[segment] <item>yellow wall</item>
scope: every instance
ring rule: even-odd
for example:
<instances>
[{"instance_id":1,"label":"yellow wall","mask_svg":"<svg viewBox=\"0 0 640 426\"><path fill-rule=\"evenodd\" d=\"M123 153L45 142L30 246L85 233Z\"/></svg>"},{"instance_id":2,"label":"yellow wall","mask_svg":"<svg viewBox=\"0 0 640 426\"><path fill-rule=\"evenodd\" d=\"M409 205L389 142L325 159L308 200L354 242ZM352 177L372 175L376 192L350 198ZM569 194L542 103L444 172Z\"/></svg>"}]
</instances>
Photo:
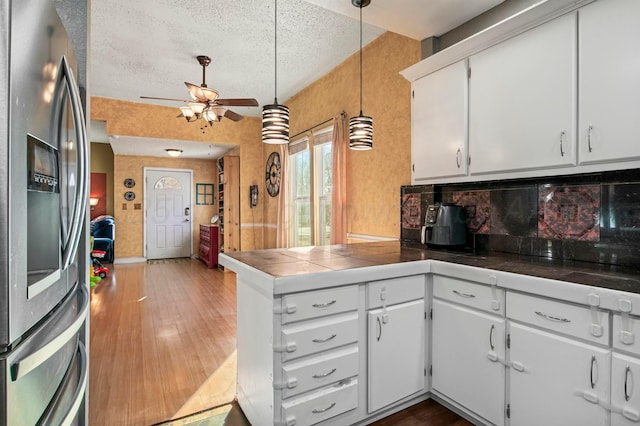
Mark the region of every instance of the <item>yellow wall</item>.
<instances>
[{"instance_id":1,"label":"yellow wall","mask_svg":"<svg viewBox=\"0 0 640 426\"><path fill-rule=\"evenodd\" d=\"M363 114L374 118L374 136L373 149L369 151L347 151L347 228L350 233L395 237L399 237L400 227L400 186L410 184L411 152L411 84L398 73L420 60L420 42L393 33L387 32L363 48ZM295 135L344 111L351 117L359 115L359 54L357 53L284 103L290 108L290 135ZM276 224L277 199L266 196L267 202L264 208L267 220L272 226ZM271 227L265 231L265 247L275 247L275 229ZM278 149L271 146L265 146L263 164L270 153Z\"/></svg>"},{"instance_id":2,"label":"yellow wall","mask_svg":"<svg viewBox=\"0 0 640 426\"><path fill-rule=\"evenodd\" d=\"M110 145L105 143L91 143L91 172L98 173L105 173L106 175L107 197L106 214L113 216L114 212L114 187L113 182L114 160L113 152Z\"/></svg>"},{"instance_id":3,"label":"yellow wall","mask_svg":"<svg viewBox=\"0 0 640 426\"><path fill-rule=\"evenodd\" d=\"M227 144L231 147L238 146L229 153L241 156L240 177L241 222L252 222L254 217L257 223L262 222L262 211L251 211L249 204L249 185L260 182L264 176L263 171L261 132L261 119L256 117L246 117L237 123L226 119L202 133L198 123L188 123L176 118L177 108L152 105L95 97L91 97L91 119L106 121L106 133L112 135L123 135L153 138L186 140L206 143ZM122 197L122 181L127 177L132 177L141 183L143 166L194 169L194 183L209 182L213 179L204 173L204 168L209 168L214 175L217 169L214 162L206 162L207 166L195 165L194 160L153 157L125 156L116 155L114 161L114 170L115 204L114 215L117 232L115 251L116 258L143 257L143 231L142 210L132 210L137 198L126 210L122 210L122 204L126 203ZM243 229L241 233L242 238L241 247L253 248L253 233L251 228ZM202 209L202 216L198 219L207 222L214 213L212 208ZM257 237L258 247L262 244L261 230ZM194 239L197 247L198 233L194 231ZM199 180L200 172L204 175L203 180ZM196 169L202 170L196 173Z\"/></svg>"},{"instance_id":4,"label":"yellow wall","mask_svg":"<svg viewBox=\"0 0 640 426\"><path fill-rule=\"evenodd\" d=\"M347 210L348 232L393 237L399 237L399 186L410 183L410 145L411 125L410 84L398 72L420 61L420 42L392 33L386 33L363 48L363 113L374 118L374 148L370 151L349 151L347 155ZM268 155L279 148L261 143L261 120L257 117L246 117L241 122L222 121L203 133L198 124L185 122L176 118L176 108L93 97L91 101L91 119L106 121L107 134L187 140L200 142L235 145L234 149L226 154L240 155L241 250L275 247L275 229L278 199L270 197L266 192L264 168ZM359 54L357 53L285 102L290 109L291 136L299 133L344 111L351 117L359 114ZM114 214L118 231L116 257L142 257L143 232L141 211L123 210L118 184L126 177L133 177L134 172L141 176L143 165L160 167L195 168L180 163L181 159L115 156L114 167L115 205ZM249 187L252 183L259 186L259 203L257 208L249 208ZM214 213L206 212L203 221ZM194 175L194 182L200 181Z\"/></svg>"},{"instance_id":5,"label":"yellow wall","mask_svg":"<svg viewBox=\"0 0 640 426\"><path fill-rule=\"evenodd\" d=\"M114 169L116 233L115 258L142 257L144 252L144 189L144 167L169 168L187 170L193 170L193 189L192 194L193 216L193 232L194 240L193 253L198 254L199 236L199 224L209 223L212 216L217 213L217 205L195 205L195 183L217 183L217 170L215 160L202 160L194 159L117 155L115 159ZM123 182L127 178L133 178L137 184L131 189L124 188ZM123 196L124 192L131 190L137 195L134 201L126 201Z\"/></svg>"}]
</instances>

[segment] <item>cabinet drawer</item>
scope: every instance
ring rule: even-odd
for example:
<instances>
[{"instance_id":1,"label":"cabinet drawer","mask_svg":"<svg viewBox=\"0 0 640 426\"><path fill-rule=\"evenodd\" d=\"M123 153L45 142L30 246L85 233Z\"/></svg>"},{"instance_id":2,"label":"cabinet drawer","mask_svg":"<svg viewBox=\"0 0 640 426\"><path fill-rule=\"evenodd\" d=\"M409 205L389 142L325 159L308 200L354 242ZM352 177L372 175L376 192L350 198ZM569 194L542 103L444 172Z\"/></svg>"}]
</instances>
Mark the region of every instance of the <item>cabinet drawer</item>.
<instances>
[{"instance_id":1,"label":"cabinet drawer","mask_svg":"<svg viewBox=\"0 0 640 426\"><path fill-rule=\"evenodd\" d=\"M207 238L210 234L210 228L205 226L200 226L200 235L203 236L207 236Z\"/></svg>"},{"instance_id":2,"label":"cabinet drawer","mask_svg":"<svg viewBox=\"0 0 640 426\"><path fill-rule=\"evenodd\" d=\"M624 318L619 314L613 314L613 334L612 339L614 348L634 353L635 355L640 355L640 318L631 316Z\"/></svg>"},{"instance_id":3,"label":"cabinet drawer","mask_svg":"<svg viewBox=\"0 0 640 426\"><path fill-rule=\"evenodd\" d=\"M589 308L517 293L507 292L507 317L529 324L575 337L588 340L597 343L608 345L609 339L609 316L607 312L595 310L593 314Z\"/></svg>"},{"instance_id":4,"label":"cabinet drawer","mask_svg":"<svg viewBox=\"0 0 640 426\"><path fill-rule=\"evenodd\" d=\"M210 247L204 245L200 245L199 250L199 257L202 259L208 259L209 254L210 250Z\"/></svg>"},{"instance_id":5,"label":"cabinet drawer","mask_svg":"<svg viewBox=\"0 0 640 426\"><path fill-rule=\"evenodd\" d=\"M289 360L355 342L358 340L358 317L357 312L352 312L333 316L329 318L317 320L289 326L283 327L281 332L282 352L282 361Z\"/></svg>"},{"instance_id":6,"label":"cabinet drawer","mask_svg":"<svg viewBox=\"0 0 640 426\"><path fill-rule=\"evenodd\" d=\"M339 383L332 387L304 397L287 402L282 404L282 418L284 424L299 426L312 425L345 412L357 408L358 384L356 379L351 380Z\"/></svg>"},{"instance_id":7,"label":"cabinet drawer","mask_svg":"<svg viewBox=\"0 0 640 426\"><path fill-rule=\"evenodd\" d=\"M382 306L383 298L388 306L400 303L414 300L424 298L425 294L425 275L416 275L407 277L371 282L367 283L367 309L374 309Z\"/></svg>"},{"instance_id":8,"label":"cabinet drawer","mask_svg":"<svg viewBox=\"0 0 640 426\"><path fill-rule=\"evenodd\" d=\"M347 286L293 294L286 295L282 297L282 306L283 310L282 319L282 324L344 312L358 309L358 285Z\"/></svg>"},{"instance_id":9,"label":"cabinet drawer","mask_svg":"<svg viewBox=\"0 0 640 426\"><path fill-rule=\"evenodd\" d=\"M504 315L505 297L505 293L504 289L457 279L435 275L433 278L433 293L434 297L464 305L489 312Z\"/></svg>"},{"instance_id":10,"label":"cabinet drawer","mask_svg":"<svg viewBox=\"0 0 640 426\"><path fill-rule=\"evenodd\" d=\"M358 376L358 348L355 346L332 353L320 355L304 361L289 363L282 368L283 389L282 394L283 399L293 396L351 377Z\"/></svg>"}]
</instances>

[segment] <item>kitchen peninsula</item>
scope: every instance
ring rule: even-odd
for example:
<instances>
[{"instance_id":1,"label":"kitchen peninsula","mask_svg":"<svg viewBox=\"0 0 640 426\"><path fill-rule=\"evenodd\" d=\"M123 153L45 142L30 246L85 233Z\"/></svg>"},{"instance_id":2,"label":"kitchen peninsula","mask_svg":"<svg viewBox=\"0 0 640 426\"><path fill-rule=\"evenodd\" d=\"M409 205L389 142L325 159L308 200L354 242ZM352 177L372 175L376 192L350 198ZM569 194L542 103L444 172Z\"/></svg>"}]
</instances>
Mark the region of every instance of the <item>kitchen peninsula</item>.
<instances>
[{"instance_id":1,"label":"kitchen peninsula","mask_svg":"<svg viewBox=\"0 0 640 426\"><path fill-rule=\"evenodd\" d=\"M481 255L433 250L394 242L385 242L230 253L220 256L220 263L237 274L237 312L238 402L253 425L365 424L432 397L478 424L542 424L552 418L564 424L626 424L640 420L640 389L631 389L629 381L640 377L640 270L512 255Z\"/></svg>"}]
</instances>

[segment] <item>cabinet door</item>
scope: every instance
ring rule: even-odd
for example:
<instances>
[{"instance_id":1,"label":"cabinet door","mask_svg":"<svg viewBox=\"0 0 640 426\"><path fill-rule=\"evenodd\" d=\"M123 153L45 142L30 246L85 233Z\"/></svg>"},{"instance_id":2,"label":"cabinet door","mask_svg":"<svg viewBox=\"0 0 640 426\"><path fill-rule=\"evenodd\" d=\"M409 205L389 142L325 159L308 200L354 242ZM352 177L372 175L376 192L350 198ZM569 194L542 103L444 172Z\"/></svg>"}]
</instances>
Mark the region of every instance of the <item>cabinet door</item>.
<instances>
[{"instance_id":1,"label":"cabinet door","mask_svg":"<svg viewBox=\"0 0 640 426\"><path fill-rule=\"evenodd\" d=\"M612 426L625 426L638 425L640 422L640 358L630 357L614 353L612 361L611 401L613 406L611 422Z\"/></svg>"},{"instance_id":2,"label":"cabinet door","mask_svg":"<svg viewBox=\"0 0 640 426\"><path fill-rule=\"evenodd\" d=\"M442 394L496 425L504 425L505 366L498 361L505 358L505 319L483 313L435 299L433 303L432 338L432 388Z\"/></svg>"},{"instance_id":3,"label":"cabinet door","mask_svg":"<svg viewBox=\"0 0 640 426\"><path fill-rule=\"evenodd\" d=\"M576 13L570 13L474 55L470 59L471 76L469 84L469 148L471 160L470 173L477 174L519 170L531 170L572 165L576 163L575 135L576 117Z\"/></svg>"},{"instance_id":4,"label":"cabinet door","mask_svg":"<svg viewBox=\"0 0 640 426\"><path fill-rule=\"evenodd\" d=\"M467 125L468 85L466 61L461 61L421 78L413 83L412 120L412 143L413 183L421 183L431 179L467 175Z\"/></svg>"},{"instance_id":5,"label":"cabinet door","mask_svg":"<svg viewBox=\"0 0 640 426\"><path fill-rule=\"evenodd\" d=\"M385 314L384 309L376 309L368 313L368 412L370 413L417 392L424 390L425 384L425 346L426 336L424 299L388 307Z\"/></svg>"},{"instance_id":6,"label":"cabinet door","mask_svg":"<svg viewBox=\"0 0 640 426\"><path fill-rule=\"evenodd\" d=\"M510 323L510 360L513 364L509 374L509 399L511 424L520 426L557 425L607 425L609 421L608 411L598 403L609 404L611 352L608 350L522 325Z\"/></svg>"},{"instance_id":7,"label":"cabinet door","mask_svg":"<svg viewBox=\"0 0 640 426\"><path fill-rule=\"evenodd\" d=\"M636 0L609 0L594 2L579 10L580 25L579 38L580 107L579 128L580 141L579 158L581 164L608 161L637 160L640 156L640 119L640 102L640 85L637 80L640 73L640 63L637 56L637 43L640 38L640 27L637 19L640 14L640 3Z\"/></svg>"}]
</instances>

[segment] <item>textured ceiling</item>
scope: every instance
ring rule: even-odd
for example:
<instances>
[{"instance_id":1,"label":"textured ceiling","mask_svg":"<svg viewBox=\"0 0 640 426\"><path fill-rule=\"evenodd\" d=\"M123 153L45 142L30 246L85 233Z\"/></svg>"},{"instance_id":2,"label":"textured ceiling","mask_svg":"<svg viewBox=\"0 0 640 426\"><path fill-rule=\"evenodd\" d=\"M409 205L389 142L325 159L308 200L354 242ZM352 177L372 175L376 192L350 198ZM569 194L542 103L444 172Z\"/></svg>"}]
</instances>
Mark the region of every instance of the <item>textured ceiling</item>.
<instances>
[{"instance_id":1,"label":"textured ceiling","mask_svg":"<svg viewBox=\"0 0 640 426\"><path fill-rule=\"evenodd\" d=\"M254 0L189 2L182 0L100 0L91 2L91 47L92 95L141 102L140 95L186 99L187 93L183 81L201 84L201 68L195 58L198 54L211 56L212 62L207 68L206 81L209 87L215 88L223 98L250 97L257 99L260 105L272 103L274 96L274 5L272 1ZM281 0L278 5L278 64L278 98L282 102L341 62L357 50L359 45L359 23L350 18L300 0ZM382 29L364 25L364 38L365 44L383 33ZM232 108L242 114L260 115L260 108ZM165 105L180 105L172 102L156 102Z\"/></svg>"},{"instance_id":2,"label":"textured ceiling","mask_svg":"<svg viewBox=\"0 0 640 426\"><path fill-rule=\"evenodd\" d=\"M210 56L213 62L206 69L206 85L219 91L222 98L252 97L261 105L272 103L274 96L274 0L210 0L196 1L174 0L91 0L90 5L90 95L95 96L179 107L179 102L142 100L139 96L149 96L188 99L185 81L199 85L202 81L202 69L195 58L198 54ZM277 96L281 103L332 69L359 49L359 10L351 5L351 0L279 0L278 6L277 49ZM440 34L498 4L503 0L373 0L370 6L363 9L363 37L365 45L387 30L418 39ZM261 108L232 107L233 111L246 115L260 116ZM55 0L73 11L73 4L80 0ZM140 155L153 155L141 151Z\"/></svg>"}]
</instances>

